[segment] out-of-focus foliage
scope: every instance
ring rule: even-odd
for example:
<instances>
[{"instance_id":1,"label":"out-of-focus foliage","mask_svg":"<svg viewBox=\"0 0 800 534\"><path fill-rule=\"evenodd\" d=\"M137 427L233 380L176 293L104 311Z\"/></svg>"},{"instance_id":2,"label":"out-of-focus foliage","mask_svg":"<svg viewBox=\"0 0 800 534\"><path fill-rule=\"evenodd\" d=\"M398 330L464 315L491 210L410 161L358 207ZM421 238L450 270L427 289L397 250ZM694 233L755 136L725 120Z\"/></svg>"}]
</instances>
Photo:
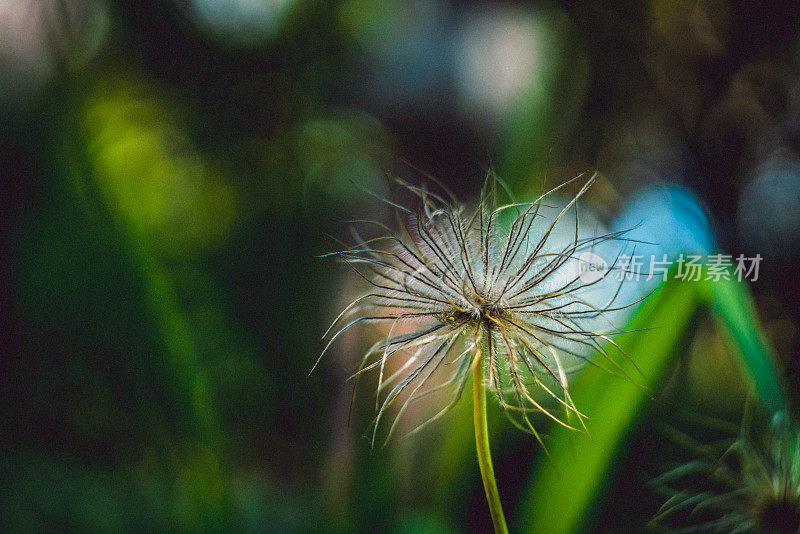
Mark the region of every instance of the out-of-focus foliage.
<instances>
[{"instance_id":1,"label":"out-of-focus foliage","mask_svg":"<svg viewBox=\"0 0 800 534\"><path fill-rule=\"evenodd\" d=\"M81 125L86 142L86 154L96 183L89 187L96 188L109 208L138 239L157 243L160 248L172 254L194 254L220 242L227 236L236 209L233 190L219 170L215 170L211 161L196 149L177 123L175 103L167 98L159 98L146 87L117 79L99 81L88 95Z\"/></svg>"},{"instance_id":2,"label":"out-of-focus foliage","mask_svg":"<svg viewBox=\"0 0 800 534\"><path fill-rule=\"evenodd\" d=\"M648 484L681 450L666 428L691 423L697 441L715 436L714 417L737 423L748 395L765 411L795 411L800 373L797 327L800 316L798 217L800 202L800 9L789 1L767 6L718 0L691 2L479 2L344 0L172 0L161 2L106 0L0 0L0 268L0 344L0 530L12 532L79 531L484 533L491 527L475 458L469 398L425 431L372 450L365 435L374 416L374 376L348 382L366 342L358 335L344 336L309 377L327 323L366 286L348 267L316 257L351 239L340 220L375 219L392 226L392 176L434 188L429 172L467 202L476 197L491 166L519 199L528 199L584 171L601 173L581 207L581 220L616 231L624 229L645 261L718 253L763 257L758 280L660 284L657 279L624 286L619 297L635 331L618 338L653 389L652 399L628 382L599 373L591 366L572 378L582 394L575 404L590 416L593 441L539 421L553 465L533 439L513 429L491 405L492 450L504 508L519 532L580 528L601 532L640 531L663 503ZM421 402L407 413L406 432L427 415Z\"/></svg>"},{"instance_id":3,"label":"out-of-focus foliage","mask_svg":"<svg viewBox=\"0 0 800 534\"><path fill-rule=\"evenodd\" d=\"M589 429L592 439L579 439L562 428L554 430L552 445L554 452L550 461L542 460L521 502L519 522L521 531L564 533L588 530L587 519L604 496L604 487L626 446L626 439L649 411L644 404L647 400L647 389L638 391L624 386L624 382L594 368L587 368L573 384L574 401L592 407L586 415L594 420ZM642 307L629 325L632 334L619 341L620 349L629 354L638 354L635 367L630 361L624 370L636 381L638 370L647 379L640 384L651 391L659 391L675 357L686 348L687 340L693 336L692 319L702 308L710 303L719 322L730 336L742 360L742 366L752 381L755 393L769 413L783 413L785 403L773 365L774 359L765 345L747 293L736 282L727 281L711 282L668 282ZM559 514L552 514L553 506L559 510Z\"/></svg>"},{"instance_id":4,"label":"out-of-focus foliage","mask_svg":"<svg viewBox=\"0 0 800 534\"><path fill-rule=\"evenodd\" d=\"M698 305L697 289L693 285L670 282L649 300L630 324L630 329L637 331L619 341L620 347L627 354L637 354L636 365L626 361L623 370L631 378L631 384L591 366L582 372L572 386L574 401L588 407L585 414L593 420L587 429L591 437L554 430L551 443L553 451L550 460L542 460L521 500L518 521L520 531L564 533L576 532L585 527L581 524L599 503L603 495L603 484L612 465L624 448L626 435L646 411L648 391L658 390L670 366L670 361L691 333L691 322ZM553 507L559 510L558 514L552 513ZM645 330L653 324L655 330ZM639 387L631 387L635 382Z\"/></svg>"}]
</instances>

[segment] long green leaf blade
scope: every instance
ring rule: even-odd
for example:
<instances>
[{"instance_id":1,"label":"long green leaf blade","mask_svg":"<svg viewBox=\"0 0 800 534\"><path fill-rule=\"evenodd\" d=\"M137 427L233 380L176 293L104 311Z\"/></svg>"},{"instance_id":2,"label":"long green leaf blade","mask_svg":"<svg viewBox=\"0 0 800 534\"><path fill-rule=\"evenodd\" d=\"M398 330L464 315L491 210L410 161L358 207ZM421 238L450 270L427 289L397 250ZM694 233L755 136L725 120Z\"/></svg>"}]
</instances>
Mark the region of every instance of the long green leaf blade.
<instances>
[{"instance_id":1,"label":"long green leaf blade","mask_svg":"<svg viewBox=\"0 0 800 534\"><path fill-rule=\"evenodd\" d=\"M756 396L770 413L785 409L786 404L775 364L775 357L760 328L752 300L746 285L732 278L727 280L723 279L706 282L711 301L713 313L723 327L732 345L736 348L746 375L752 380Z\"/></svg>"},{"instance_id":2,"label":"long green leaf blade","mask_svg":"<svg viewBox=\"0 0 800 534\"><path fill-rule=\"evenodd\" d=\"M554 427L548 444L553 459L538 464L522 498L515 523L517 532L564 534L579 532L584 528L588 515L594 508L615 461L622 450L622 444L649 400L649 396L634 385L593 367L587 367L576 379L571 388L573 399L580 410L585 410L594 421L589 428L592 439L561 427ZM622 337L617 341L646 376L643 384L656 391L666 375L675 354L685 337L698 306L697 285L671 280L645 303L630 324L630 330L649 328ZM633 377L636 372L630 361L622 365Z\"/></svg>"}]
</instances>

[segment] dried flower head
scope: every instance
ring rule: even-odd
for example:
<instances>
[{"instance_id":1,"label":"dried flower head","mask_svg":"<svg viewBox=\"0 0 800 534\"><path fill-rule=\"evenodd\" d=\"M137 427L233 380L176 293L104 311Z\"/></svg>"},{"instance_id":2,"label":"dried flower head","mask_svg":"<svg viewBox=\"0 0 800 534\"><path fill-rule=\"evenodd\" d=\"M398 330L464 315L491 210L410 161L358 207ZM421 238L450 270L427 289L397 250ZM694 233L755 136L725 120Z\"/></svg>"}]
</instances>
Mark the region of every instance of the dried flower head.
<instances>
[{"instance_id":1,"label":"dried flower head","mask_svg":"<svg viewBox=\"0 0 800 534\"><path fill-rule=\"evenodd\" d=\"M483 365L486 383L514 423L540 439L528 415L536 411L570 428L575 419L584 430L583 417L570 398L567 374L587 361L629 378L610 352L624 354L611 337L620 332L609 315L628 306L615 304L622 284L610 276L625 242L624 231L597 235L579 229L578 202L596 178L587 178L576 195L559 207L548 203L578 177L529 202L515 202L497 207L498 187L505 185L490 172L476 208L468 211L443 185L441 195L395 180L420 200L416 211L387 200L398 214L398 231L374 222L386 234L364 240L354 231L357 243L332 254L344 261L372 285L371 291L353 301L341 313L325 335L332 334L323 354L342 333L361 323L383 323L385 334L364 355L355 377L373 368L378 372L376 429L388 407L400 398L404 399L389 432L390 436L399 417L411 403L433 391L450 390L451 396L446 405L418 428L438 418L458 401L474 365ZM559 405L563 415L557 416L551 405ZM392 358L403 362L397 366L386 365Z\"/></svg>"},{"instance_id":2,"label":"dried flower head","mask_svg":"<svg viewBox=\"0 0 800 534\"><path fill-rule=\"evenodd\" d=\"M700 454L698 458L669 471L652 482L654 486L670 496L652 522L660 525L668 518L689 511L688 526L672 529L676 532L694 532L795 534L800 533L800 434L786 423L781 413L773 419L770 430L757 437L750 431L743 432L741 436L724 446L721 452L717 446L693 446ZM692 479L699 479L699 483L691 484ZM688 486L680 490L674 486Z\"/></svg>"}]
</instances>

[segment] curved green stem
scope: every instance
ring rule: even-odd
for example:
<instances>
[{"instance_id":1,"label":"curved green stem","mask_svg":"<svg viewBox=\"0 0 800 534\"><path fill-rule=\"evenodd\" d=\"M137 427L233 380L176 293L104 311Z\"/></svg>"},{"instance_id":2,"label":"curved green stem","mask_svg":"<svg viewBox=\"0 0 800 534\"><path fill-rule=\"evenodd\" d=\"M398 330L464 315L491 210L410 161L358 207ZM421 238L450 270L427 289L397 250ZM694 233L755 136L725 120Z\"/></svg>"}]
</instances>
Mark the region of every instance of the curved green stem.
<instances>
[{"instance_id":1,"label":"curved green stem","mask_svg":"<svg viewBox=\"0 0 800 534\"><path fill-rule=\"evenodd\" d=\"M487 420L486 395L484 381L484 366L481 353L478 351L473 371L473 408L475 433L478 461L492 520L496 534L508 534L508 530L500 501L492 463L489 442Z\"/></svg>"}]
</instances>

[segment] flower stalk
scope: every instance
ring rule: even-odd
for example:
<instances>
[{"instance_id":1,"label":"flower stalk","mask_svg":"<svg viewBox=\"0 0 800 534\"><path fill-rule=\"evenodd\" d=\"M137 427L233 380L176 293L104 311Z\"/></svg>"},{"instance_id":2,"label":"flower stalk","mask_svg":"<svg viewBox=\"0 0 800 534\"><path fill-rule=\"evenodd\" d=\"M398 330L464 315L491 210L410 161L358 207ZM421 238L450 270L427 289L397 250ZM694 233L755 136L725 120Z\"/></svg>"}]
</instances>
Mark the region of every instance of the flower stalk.
<instances>
[{"instance_id":1,"label":"flower stalk","mask_svg":"<svg viewBox=\"0 0 800 534\"><path fill-rule=\"evenodd\" d=\"M486 392L484 381L484 364L482 352L479 344L475 350L475 356L473 366L473 407L475 434L478 462L494 528L496 534L507 534L508 530L500 500L492 462L489 441L487 419Z\"/></svg>"}]
</instances>

